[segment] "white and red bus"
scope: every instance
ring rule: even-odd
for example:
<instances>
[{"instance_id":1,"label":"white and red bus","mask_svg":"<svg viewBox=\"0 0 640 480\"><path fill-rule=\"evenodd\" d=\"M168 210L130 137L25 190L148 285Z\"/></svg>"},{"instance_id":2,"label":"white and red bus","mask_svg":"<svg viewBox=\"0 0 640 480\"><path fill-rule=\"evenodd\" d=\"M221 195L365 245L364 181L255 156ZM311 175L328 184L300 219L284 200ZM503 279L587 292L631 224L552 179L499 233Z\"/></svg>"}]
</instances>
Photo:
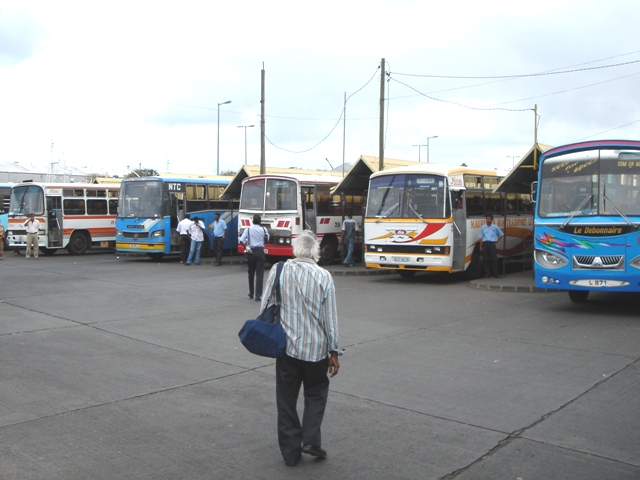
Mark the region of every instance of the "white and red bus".
<instances>
[{"instance_id":1,"label":"white and red bus","mask_svg":"<svg viewBox=\"0 0 640 480\"><path fill-rule=\"evenodd\" d=\"M354 219L361 225L362 197L350 195L343 198L330 193L343 177L335 175L287 174L283 175L272 174L248 177L243 179L238 218L238 232L239 236L252 224L253 216L258 213L261 217L261 224L269 231L269 241L265 246L265 256L270 257L293 257L291 241L304 230L312 230L321 242L321 263L326 264L332 263L339 255L339 242L344 215L352 214ZM244 253L243 247L239 245L239 253Z\"/></svg>"},{"instance_id":2,"label":"white and red bus","mask_svg":"<svg viewBox=\"0 0 640 480\"><path fill-rule=\"evenodd\" d=\"M115 248L115 223L118 205L119 184L37 183L26 182L13 185L10 200L7 239L10 247L21 248L26 246L26 230L23 224L30 213L34 213L40 223L39 248L45 254L53 254L59 249L66 248L69 253L74 255L83 254L93 246L108 248Z\"/></svg>"},{"instance_id":3,"label":"white and red bus","mask_svg":"<svg viewBox=\"0 0 640 480\"><path fill-rule=\"evenodd\" d=\"M458 166L427 164L419 164L414 166L400 167L373 173L370 178L364 225L365 261L367 268L393 269L405 278L422 271L465 272L472 278L480 276L483 270L478 235L488 213L494 215L495 222L506 235L497 244L498 258L523 258L524 253L533 251L533 220L530 194L493 193L502 178L493 170L484 170Z\"/></svg>"}]
</instances>

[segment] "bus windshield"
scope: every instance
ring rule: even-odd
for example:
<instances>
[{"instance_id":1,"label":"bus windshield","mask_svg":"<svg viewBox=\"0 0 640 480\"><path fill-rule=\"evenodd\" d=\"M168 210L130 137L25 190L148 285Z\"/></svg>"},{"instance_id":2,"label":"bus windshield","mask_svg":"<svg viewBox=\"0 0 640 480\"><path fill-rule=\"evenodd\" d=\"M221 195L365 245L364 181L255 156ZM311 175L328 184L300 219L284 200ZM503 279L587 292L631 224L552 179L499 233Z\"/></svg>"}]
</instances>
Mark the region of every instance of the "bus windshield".
<instances>
[{"instance_id":1,"label":"bus windshield","mask_svg":"<svg viewBox=\"0 0 640 480\"><path fill-rule=\"evenodd\" d=\"M118 213L119 218L120 217L162 218L163 183L158 180L144 180L142 181L122 182L121 186Z\"/></svg>"},{"instance_id":2,"label":"bus windshield","mask_svg":"<svg viewBox=\"0 0 640 480\"><path fill-rule=\"evenodd\" d=\"M44 215L44 192L39 186L33 185L25 185L23 186L17 186L12 189L10 200L10 215L28 215L31 213L38 215Z\"/></svg>"},{"instance_id":3,"label":"bus windshield","mask_svg":"<svg viewBox=\"0 0 640 480\"><path fill-rule=\"evenodd\" d=\"M366 212L366 217L391 218L447 218L451 215L450 206L447 200L447 185L446 178L440 175L424 174L399 174L379 176L371 179Z\"/></svg>"},{"instance_id":4,"label":"bus windshield","mask_svg":"<svg viewBox=\"0 0 640 480\"><path fill-rule=\"evenodd\" d=\"M243 186L241 197L240 209L246 210L269 211L297 211L297 182L293 180L278 178L260 178L246 181Z\"/></svg>"},{"instance_id":5,"label":"bus windshield","mask_svg":"<svg viewBox=\"0 0 640 480\"><path fill-rule=\"evenodd\" d=\"M640 215L640 153L635 151L607 150L591 150L593 151L571 153L548 159L543 165L540 182L539 217L560 217L594 215Z\"/></svg>"}]
</instances>

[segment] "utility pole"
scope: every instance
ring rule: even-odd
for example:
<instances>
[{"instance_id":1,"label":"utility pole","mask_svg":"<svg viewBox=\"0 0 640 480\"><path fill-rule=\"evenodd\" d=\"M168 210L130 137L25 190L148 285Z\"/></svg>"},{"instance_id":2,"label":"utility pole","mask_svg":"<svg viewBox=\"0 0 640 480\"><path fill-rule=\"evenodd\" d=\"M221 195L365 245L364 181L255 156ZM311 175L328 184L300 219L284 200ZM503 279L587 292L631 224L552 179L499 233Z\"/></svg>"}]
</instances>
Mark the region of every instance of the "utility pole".
<instances>
[{"instance_id":1,"label":"utility pole","mask_svg":"<svg viewBox=\"0 0 640 480\"><path fill-rule=\"evenodd\" d=\"M381 64L380 94L380 109L379 132L379 171L382 171L384 168L384 116L385 94L385 77L386 73L385 64L385 59L382 57Z\"/></svg>"},{"instance_id":2,"label":"utility pole","mask_svg":"<svg viewBox=\"0 0 640 480\"><path fill-rule=\"evenodd\" d=\"M264 175L266 172L265 145L265 77L264 62L263 67L261 71L261 116L260 124L261 128L261 146L260 169L260 174Z\"/></svg>"}]
</instances>

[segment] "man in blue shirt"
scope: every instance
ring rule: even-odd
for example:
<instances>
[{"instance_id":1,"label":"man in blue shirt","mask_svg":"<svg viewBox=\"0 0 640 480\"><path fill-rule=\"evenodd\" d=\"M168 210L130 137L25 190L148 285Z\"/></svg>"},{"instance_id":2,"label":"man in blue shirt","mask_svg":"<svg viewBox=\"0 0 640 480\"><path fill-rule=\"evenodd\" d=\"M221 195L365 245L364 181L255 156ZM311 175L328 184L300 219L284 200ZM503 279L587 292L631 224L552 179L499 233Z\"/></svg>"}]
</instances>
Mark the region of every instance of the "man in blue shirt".
<instances>
[{"instance_id":1,"label":"man in blue shirt","mask_svg":"<svg viewBox=\"0 0 640 480\"><path fill-rule=\"evenodd\" d=\"M265 259L264 244L269 238L269 234L266 228L261 226L261 216L257 214L253 216L253 225L243 231L241 238L239 239L239 243L244 247L247 254L249 290L248 297L253 300L255 294L255 301L260 301L262 297ZM255 291L254 288L254 277L255 279Z\"/></svg>"},{"instance_id":2,"label":"man in blue shirt","mask_svg":"<svg viewBox=\"0 0 640 480\"><path fill-rule=\"evenodd\" d=\"M483 254L484 262L485 277L489 277L494 276L496 279L501 277L498 272L496 244L500 238L504 236L503 232L497 226L493 224L493 215L488 214L485 216L486 220L486 224L481 227L479 238L481 241L480 246L480 250Z\"/></svg>"},{"instance_id":3,"label":"man in blue shirt","mask_svg":"<svg viewBox=\"0 0 640 480\"><path fill-rule=\"evenodd\" d=\"M226 222L220 218L220 214L215 212L214 218L214 222L208 226L213 229L213 233L214 241L213 245L214 249L214 255L216 259L216 266L222 265L222 256L223 246L226 234L227 226Z\"/></svg>"}]
</instances>

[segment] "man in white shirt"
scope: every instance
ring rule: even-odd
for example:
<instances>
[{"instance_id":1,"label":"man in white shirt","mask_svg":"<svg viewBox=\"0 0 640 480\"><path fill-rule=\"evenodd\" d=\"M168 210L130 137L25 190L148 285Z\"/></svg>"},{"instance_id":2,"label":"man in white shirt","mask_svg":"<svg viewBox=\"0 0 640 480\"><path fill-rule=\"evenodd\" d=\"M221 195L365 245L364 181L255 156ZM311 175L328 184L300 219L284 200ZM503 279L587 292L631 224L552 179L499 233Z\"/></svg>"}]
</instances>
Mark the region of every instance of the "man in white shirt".
<instances>
[{"instance_id":1,"label":"man in white shirt","mask_svg":"<svg viewBox=\"0 0 640 480\"><path fill-rule=\"evenodd\" d=\"M181 243L181 250L180 263L183 264L187 260L190 250L190 243L189 228L192 222L186 214L185 217L178 224L176 228L177 233L180 235Z\"/></svg>"},{"instance_id":2,"label":"man in white shirt","mask_svg":"<svg viewBox=\"0 0 640 480\"><path fill-rule=\"evenodd\" d=\"M34 213L30 213L27 220L23 224L26 228L27 236L26 253L25 255L28 259L32 254L37 260L39 251L38 240L38 234L40 227L39 221L35 218Z\"/></svg>"},{"instance_id":3,"label":"man in white shirt","mask_svg":"<svg viewBox=\"0 0 640 480\"><path fill-rule=\"evenodd\" d=\"M191 240L190 252L185 265L191 265L191 262L194 260L196 265L200 265L200 252L201 248L204 238L204 224L199 221L201 220L197 217L194 217L192 223L189 228L189 232Z\"/></svg>"}]
</instances>

